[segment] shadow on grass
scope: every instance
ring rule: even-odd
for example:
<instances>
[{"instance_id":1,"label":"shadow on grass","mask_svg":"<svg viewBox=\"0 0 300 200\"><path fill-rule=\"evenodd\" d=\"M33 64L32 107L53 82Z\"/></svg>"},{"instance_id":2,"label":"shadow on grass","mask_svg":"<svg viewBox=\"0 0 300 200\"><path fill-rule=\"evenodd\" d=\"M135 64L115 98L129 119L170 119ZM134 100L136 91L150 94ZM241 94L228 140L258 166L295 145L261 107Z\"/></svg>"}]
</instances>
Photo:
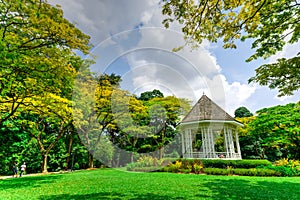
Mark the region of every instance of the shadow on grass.
<instances>
[{"instance_id":1,"label":"shadow on grass","mask_svg":"<svg viewBox=\"0 0 300 200\"><path fill-rule=\"evenodd\" d=\"M55 174L57 175L52 175L42 176L44 175L38 176L31 176L19 178L10 178L2 180L0 180L0 189L14 189L19 188L34 187L38 187L41 185L50 183L55 181L61 178L62 176L59 174Z\"/></svg>"},{"instance_id":2,"label":"shadow on grass","mask_svg":"<svg viewBox=\"0 0 300 200\"><path fill-rule=\"evenodd\" d=\"M280 199L299 200L300 198L300 187L299 183L292 182L286 181L283 177L281 182L274 182L270 177L270 181L266 181L264 180L260 181L258 177L252 177L256 179L250 181L238 179L238 178L232 178L231 180L221 179L210 180L199 185L200 193L195 196L199 199L207 199L222 200L227 199L236 200L245 199L266 200L270 199L275 200L275 199L282 200ZM211 196L205 192L210 191Z\"/></svg>"},{"instance_id":3,"label":"shadow on grass","mask_svg":"<svg viewBox=\"0 0 300 200\"><path fill-rule=\"evenodd\" d=\"M150 194L152 193L140 194L132 193L132 195L128 196L124 196L123 194L114 192L112 193L105 192L101 192L99 193L86 194L70 195L71 194L54 195L44 196L39 199L42 200L66 200L75 199L82 200L80 199L91 200L109 199L118 200L126 199L135 200L157 200L176 199L183 199L185 198L175 197L171 197L166 195Z\"/></svg>"}]
</instances>

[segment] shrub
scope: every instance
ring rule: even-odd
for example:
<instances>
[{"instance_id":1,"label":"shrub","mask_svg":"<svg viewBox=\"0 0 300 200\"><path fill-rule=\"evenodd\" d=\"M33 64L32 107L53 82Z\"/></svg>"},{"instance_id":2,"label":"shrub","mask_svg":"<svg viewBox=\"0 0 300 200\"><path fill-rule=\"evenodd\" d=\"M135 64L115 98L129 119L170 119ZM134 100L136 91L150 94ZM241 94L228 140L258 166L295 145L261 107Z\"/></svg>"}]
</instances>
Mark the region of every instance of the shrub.
<instances>
[{"instance_id":1,"label":"shrub","mask_svg":"<svg viewBox=\"0 0 300 200\"><path fill-rule=\"evenodd\" d=\"M182 173L186 173L187 174L191 172L191 169L180 169L179 171Z\"/></svg>"},{"instance_id":2,"label":"shrub","mask_svg":"<svg viewBox=\"0 0 300 200\"><path fill-rule=\"evenodd\" d=\"M246 176L281 176L281 173L277 172L276 170L260 168L256 169L258 168L253 168L249 169L237 168L239 169L234 169L233 172L235 175Z\"/></svg>"},{"instance_id":3,"label":"shrub","mask_svg":"<svg viewBox=\"0 0 300 200\"><path fill-rule=\"evenodd\" d=\"M255 168L259 166L269 166L273 164L270 161L266 160L227 160L217 159L215 160L202 160L203 164L205 168L227 168L227 166L231 166L234 168Z\"/></svg>"},{"instance_id":4,"label":"shrub","mask_svg":"<svg viewBox=\"0 0 300 200\"><path fill-rule=\"evenodd\" d=\"M203 164L199 164L195 163L192 167L193 168L193 172L197 174L201 174L199 173L203 172Z\"/></svg>"},{"instance_id":5,"label":"shrub","mask_svg":"<svg viewBox=\"0 0 300 200\"><path fill-rule=\"evenodd\" d=\"M227 169L228 175L233 175L233 167L231 166L227 166Z\"/></svg>"},{"instance_id":6,"label":"shrub","mask_svg":"<svg viewBox=\"0 0 300 200\"><path fill-rule=\"evenodd\" d=\"M227 169L217 168L205 168L204 171L205 174L210 175L228 175L228 171Z\"/></svg>"},{"instance_id":7,"label":"shrub","mask_svg":"<svg viewBox=\"0 0 300 200\"><path fill-rule=\"evenodd\" d=\"M300 175L300 171L297 170L297 169L289 167L283 166L266 166L261 168L266 169L274 170L281 174L281 176L298 176Z\"/></svg>"},{"instance_id":8,"label":"shrub","mask_svg":"<svg viewBox=\"0 0 300 200\"><path fill-rule=\"evenodd\" d=\"M276 171L276 172L281 174L281 176L299 176L300 174L300 164L298 160L294 160L282 159L277 161L276 162L275 160L274 165L268 166L261 166L256 168L259 168L268 169Z\"/></svg>"},{"instance_id":9,"label":"shrub","mask_svg":"<svg viewBox=\"0 0 300 200\"><path fill-rule=\"evenodd\" d=\"M127 164L126 168L127 168L128 171L159 171L159 167L160 168L169 164L171 164L174 159L167 159L169 158L164 159L160 159L160 160L154 157L148 156L141 156L137 161L137 162Z\"/></svg>"},{"instance_id":10,"label":"shrub","mask_svg":"<svg viewBox=\"0 0 300 200\"><path fill-rule=\"evenodd\" d=\"M182 166L182 162L178 161L174 162L176 163L170 165L169 167L171 171L171 172L175 172L176 173L180 171L178 170L180 170Z\"/></svg>"},{"instance_id":11,"label":"shrub","mask_svg":"<svg viewBox=\"0 0 300 200\"><path fill-rule=\"evenodd\" d=\"M285 159L283 159L276 161L275 161L274 165L277 166L283 166L287 167L300 171L300 161L298 160L290 160L283 158Z\"/></svg>"}]
</instances>

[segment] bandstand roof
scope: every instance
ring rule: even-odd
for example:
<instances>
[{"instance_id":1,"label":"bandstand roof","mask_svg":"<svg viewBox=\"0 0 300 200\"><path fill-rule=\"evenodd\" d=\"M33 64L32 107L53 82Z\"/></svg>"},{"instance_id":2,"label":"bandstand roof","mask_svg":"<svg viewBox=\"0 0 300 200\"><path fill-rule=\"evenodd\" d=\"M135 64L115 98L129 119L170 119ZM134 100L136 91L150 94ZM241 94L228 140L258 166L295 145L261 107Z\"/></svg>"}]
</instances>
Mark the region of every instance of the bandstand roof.
<instances>
[{"instance_id":1,"label":"bandstand roof","mask_svg":"<svg viewBox=\"0 0 300 200\"><path fill-rule=\"evenodd\" d=\"M197 122L202 121L214 121L233 122L234 122L241 124L238 122L225 111L204 94L202 96L189 112L183 119L181 123Z\"/></svg>"}]
</instances>

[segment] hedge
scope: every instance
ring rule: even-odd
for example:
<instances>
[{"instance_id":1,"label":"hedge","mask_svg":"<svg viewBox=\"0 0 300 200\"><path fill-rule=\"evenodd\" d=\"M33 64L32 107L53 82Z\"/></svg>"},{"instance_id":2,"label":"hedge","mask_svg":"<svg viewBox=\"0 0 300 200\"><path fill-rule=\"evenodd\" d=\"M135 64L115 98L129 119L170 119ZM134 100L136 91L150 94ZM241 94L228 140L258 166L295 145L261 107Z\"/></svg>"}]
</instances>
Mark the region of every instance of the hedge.
<instances>
[{"instance_id":1,"label":"hedge","mask_svg":"<svg viewBox=\"0 0 300 200\"><path fill-rule=\"evenodd\" d=\"M283 175L279 172L275 170L270 169L256 168L245 169L243 168L235 169L233 168L229 169L213 168L205 168L204 171L205 174L210 175L231 175L250 176L281 176Z\"/></svg>"},{"instance_id":2,"label":"hedge","mask_svg":"<svg viewBox=\"0 0 300 200\"><path fill-rule=\"evenodd\" d=\"M178 161L182 162L185 165L189 164L192 165L195 163L199 164L202 163L205 169L206 168L226 168L229 166L233 167L234 168L242 168L246 169L255 168L261 166L271 166L272 164L270 161L266 160L232 160L214 159L179 159Z\"/></svg>"}]
</instances>

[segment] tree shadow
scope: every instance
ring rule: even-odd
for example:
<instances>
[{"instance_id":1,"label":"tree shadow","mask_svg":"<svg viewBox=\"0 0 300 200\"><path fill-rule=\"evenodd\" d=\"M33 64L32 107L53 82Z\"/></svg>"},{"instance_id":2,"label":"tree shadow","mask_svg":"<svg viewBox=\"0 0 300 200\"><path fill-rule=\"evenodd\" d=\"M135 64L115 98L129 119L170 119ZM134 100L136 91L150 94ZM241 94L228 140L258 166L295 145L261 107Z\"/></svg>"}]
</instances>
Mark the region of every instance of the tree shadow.
<instances>
[{"instance_id":1,"label":"tree shadow","mask_svg":"<svg viewBox=\"0 0 300 200\"><path fill-rule=\"evenodd\" d=\"M80 194L72 195L68 194L52 195L43 196L39 199L42 200L70 200L70 199L74 200L79 200L83 199L92 200L108 199L119 200L125 199L136 200L156 200L185 199L182 197L172 197L167 195L163 195L148 193L144 194L136 193L131 193L130 196L115 192L98 192L100 193L84 194Z\"/></svg>"},{"instance_id":2,"label":"tree shadow","mask_svg":"<svg viewBox=\"0 0 300 200\"><path fill-rule=\"evenodd\" d=\"M265 177L261 182L258 177L248 177L256 179L253 181L249 181L241 179L234 177L230 180L226 179L213 179L199 185L201 192L195 196L199 199L207 199L222 200L229 199L233 200L248 199L262 200L275 199L279 199L300 200L300 187L299 183L291 182L287 181L277 182L272 181L271 176L269 181L265 181ZM205 191L210 191L209 193L205 193Z\"/></svg>"},{"instance_id":3,"label":"tree shadow","mask_svg":"<svg viewBox=\"0 0 300 200\"><path fill-rule=\"evenodd\" d=\"M31 176L15 178L9 178L1 180L0 181L0 188L3 189L14 189L18 188L35 187L39 187L47 183L51 183L54 182L62 177L60 174L53 174L55 175L39 176Z\"/></svg>"}]
</instances>

